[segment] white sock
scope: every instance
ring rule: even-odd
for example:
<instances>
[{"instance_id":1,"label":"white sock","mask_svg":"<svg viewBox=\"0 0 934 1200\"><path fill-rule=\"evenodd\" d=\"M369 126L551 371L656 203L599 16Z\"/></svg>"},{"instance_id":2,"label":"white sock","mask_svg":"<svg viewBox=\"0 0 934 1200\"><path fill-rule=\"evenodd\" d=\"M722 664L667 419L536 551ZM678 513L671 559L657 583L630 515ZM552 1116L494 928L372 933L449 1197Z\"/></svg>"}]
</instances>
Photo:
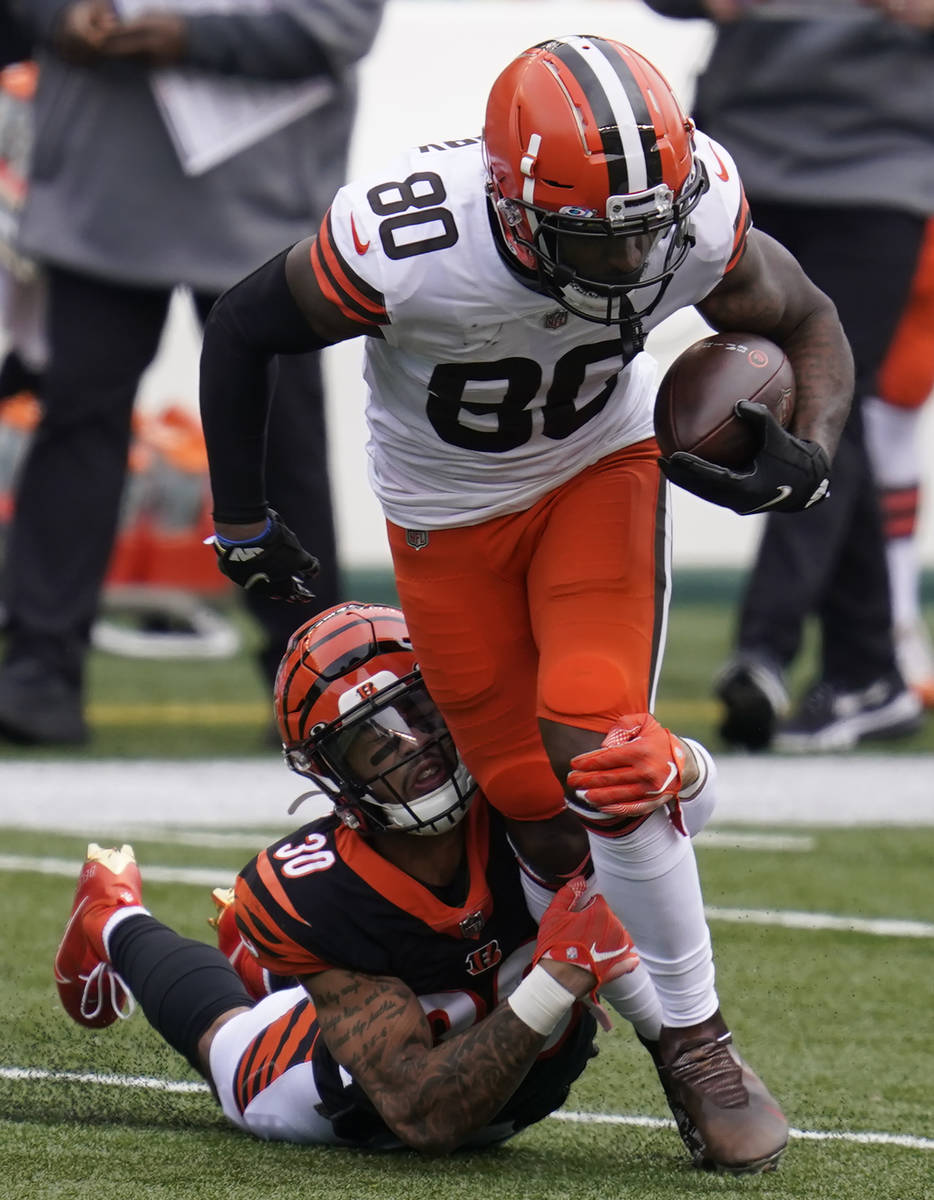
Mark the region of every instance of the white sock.
<instances>
[{"instance_id":1,"label":"white sock","mask_svg":"<svg viewBox=\"0 0 934 1200\"><path fill-rule=\"evenodd\" d=\"M110 961L109 941L113 931L121 922L131 916L144 915L151 916L149 910L142 906L133 905L120 907L113 912L106 922L102 932L102 939L105 950Z\"/></svg>"},{"instance_id":2,"label":"white sock","mask_svg":"<svg viewBox=\"0 0 934 1200\"><path fill-rule=\"evenodd\" d=\"M655 811L635 832L617 839L590 836L595 872L595 885L631 934L642 963L651 979L659 1002L661 1022L669 1026L685 1027L707 1019L718 1007L710 939L692 844L673 827L665 809ZM639 978L633 981L635 1007L645 1000ZM606 992L607 1000L616 1007L615 999Z\"/></svg>"},{"instance_id":3,"label":"white sock","mask_svg":"<svg viewBox=\"0 0 934 1200\"><path fill-rule=\"evenodd\" d=\"M909 492L914 488L919 488L922 472L919 432L922 409L895 406L875 397L868 397L863 403L867 447L876 483L884 503L886 492ZM915 529L911 528L904 536L888 537L886 551L890 585L893 624L896 630L908 630L921 620L920 590L921 586L921 566Z\"/></svg>"},{"instance_id":4,"label":"white sock","mask_svg":"<svg viewBox=\"0 0 934 1200\"><path fill-rule=\"evenodd\" d=\"M588 890L601 892L631 934L641 960L635 970L601 987L601 997L645 1039L656 1040L662 1024L684 1027L706 1019L718 1008L710 941L692 846L672 825L665 808L653 814L633 833L617 840L590 835L595 871ZM696 784L681 797L682 820L692 838L704 828L716 805L718 776L715 761L703 745L691 739L685 739L694 751L701 772ZM520 872L527 907L538 923L555 894L524 872Z\"/></svg>"},{"instance_id":5,"label":"white sock","mask_svg":"<svg viewBox=\"0 0 934 1200\"><path fill-rule=\"evenodd\" d=\"M640 1035L649 1040L657 1040L662 1022L662 1009L650 976L641 962L634 970L604 985L600 993L602 999L611 1005L620 1016L629 1021ZM525 872L520 871L520 875L527 907L538 924L555 894ZM588 891L597 891L592 875Z\"/></svg>"},{"instance_id":6,"label":"white sock","mask_svg":"<svg viewBox=\"0 0 934 1200\"><path fill-rule=\"evenodd\" d=\"M919 426L923 410L919 408L907 408L890 404L877 397L868 397L862 402L867 448L876 484L881 490L905 488L917 484L923 475L919 437Z\"/></svg>"}]
</instances>

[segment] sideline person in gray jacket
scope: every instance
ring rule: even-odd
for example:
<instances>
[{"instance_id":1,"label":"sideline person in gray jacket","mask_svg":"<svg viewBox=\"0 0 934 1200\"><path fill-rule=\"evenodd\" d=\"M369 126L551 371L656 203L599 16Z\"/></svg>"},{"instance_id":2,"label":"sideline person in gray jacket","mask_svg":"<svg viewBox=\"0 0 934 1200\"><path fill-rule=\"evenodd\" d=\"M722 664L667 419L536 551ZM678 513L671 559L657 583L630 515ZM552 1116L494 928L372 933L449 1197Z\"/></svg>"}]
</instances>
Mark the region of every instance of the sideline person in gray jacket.
<instances>
[{"instance_id":1,"label":"sideline person in gray jacket","mask_svg":"<svg viewBox=\"0 0 934 1200\"><path fill-rule=\"evenodd\" d=\"M49 358L40 389L44 414L21 474L4 567L2 598L7 614L6 655L0 674L0 735L25 743L78 743L88 738L82 689L89 637L113 543L126 468L132 409L139 379L157 352L173 289L188 287L202 321L217 295L317 222L344 176L356 101L354 64L370 50L380 24L384 0L274 0L261 8L245 3L220 11L140 12L124 19L118 0L19 0L19 17L36 41L39 68L34 151L20 233L21 251L40 263L47 277ZM280 360L266 466L271 500L306 541L322 551L314 608L336 602L339 590L328 479L320 366L316 354ZM153 67L180 67L206 82L322 83L318 105L201 173L185 173L151 86ZM269 681L289 635L306 617L305 607L249 598L248 603L265 630L260 662Z\"/></svg>"},{"instance_id":2,"label":"sideline person in gray jacket","mask_svg":"<svg viewBox=\"0 0 934 1200\"><path fill-rule=\"evenodd\" d=\"M754 224L785 244L812 279L835 303L855 356L857 400L876 394L876 377L907 303L920 256L926 220L934 211L934 0L808 0L645 0L659 14L681 18L708 17L718 22L712 52L698 79L693 112L699 125L732 152L742 175ZM896 665L882 518L864 438L862 403L852 406L835 460L831 496L826 503L792 516L770 514L741 605L735 654L714 683L724 707L721 732L726 741L745 748L803 752L847 749L865 738L891 738L914 732L921 722L920 704ZM793 713L783 677L800 650L805 623L817 619L821 635L819 676Z\"/></svg>"}]
</instances>

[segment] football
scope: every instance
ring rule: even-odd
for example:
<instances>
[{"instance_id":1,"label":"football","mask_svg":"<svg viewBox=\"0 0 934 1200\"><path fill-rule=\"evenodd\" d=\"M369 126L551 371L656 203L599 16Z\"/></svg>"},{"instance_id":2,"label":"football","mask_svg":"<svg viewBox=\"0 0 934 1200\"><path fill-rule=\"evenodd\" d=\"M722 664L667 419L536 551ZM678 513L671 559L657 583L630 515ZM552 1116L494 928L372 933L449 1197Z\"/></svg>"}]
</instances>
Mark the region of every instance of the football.
<instances>
[{"instance_id":1,"label":"football","mask_svg":"<svg viewBox=\"0 0 934 1200\"><path fill-rule=\"evenodd\" d=\"M760 445L755 427L735 414L734 407L741 398L766 405L782 426L786 428L794 412L795 391L793 370L782 349L764 336L733 332L711 335L691 345L674 360L661 381L656 398L654 415L655 433L663 457L685 450L716 465L737 469L750 463Z\"/></svg>"}]
</instances>

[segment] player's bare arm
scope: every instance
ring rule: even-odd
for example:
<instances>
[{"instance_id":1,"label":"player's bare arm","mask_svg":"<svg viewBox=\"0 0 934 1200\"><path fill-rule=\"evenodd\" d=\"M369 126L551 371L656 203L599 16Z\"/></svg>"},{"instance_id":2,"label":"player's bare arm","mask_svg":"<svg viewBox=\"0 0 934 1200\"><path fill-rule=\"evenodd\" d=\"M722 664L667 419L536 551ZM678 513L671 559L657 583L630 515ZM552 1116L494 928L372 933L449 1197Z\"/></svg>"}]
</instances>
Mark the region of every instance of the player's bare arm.
<instances>
[{"instance_id":1,"label":"player's bare arm","mask_svg":"<svg viewBox=\"0 0 934 1200\"><path fill-rule=\"evenodd\" d=\"M322 1033L332 1054L365 1090L386 1123L406 1145L427 1153L448 1153L496 1116L522 1081L549 1036L578 1000L607 981L633 970L639 961L628 933L600 895L586 896L586 882L578 876L559 890L541 919L532 962L533 968L506 1000L479 1022L434 1046L427 1019L414 993L400 980L334 968L302 980L314 1000Z\"/></svg>"},{"instance_id":2,"label":"player's bare arm","mask_svg":"<svg viewBox=\"0 0 934 1200\"><path fill-rule=\"evenodd\" d=\"M453 1150L473 1132L487 1124L505 1104L527 1073L547 1038L524 1023L504 1001L485 1020L434 1046L428 1021L414 993L398 979L368 976L338 968L303 980L315 1003L322 1033L332 1054L364 1089L388 1126L405 1144L425 1153L440 1154ZM564 964L549 964L549 970L563 969L565 978L581 977L580 995L594 985L590 973Z\"/></svg>"},{"instance_id":3,"label":"player's bare arm","mask_svg":"<svg viewBox=\"0 0 934 1200\"><path fill-rule=\"evenodd\" d=\"M334 303L324 295L312 264L312 252L318 237L312 236L296 244L289 252L285 261L285 272L289 288L297 306L313 331L327 343L334 343L360 336L382 336L379 326L351 319Z\"/></svg>"},{"instance_id":4,"label":"player's bare arm","mask_svg":"<svg viewBox=\"0 0 934 1200\"><path fill-rule=\"evenodd\" d=\"M818 442L832 457L852 401L853 387L852 355L831 300L812 283L790 253L770 236L754 229L749 234L743 257L722 281L696 308L717 331L740 330L765 334L783 347L795 371L796 405L791 431L798 437Z\"/></svg>"}]
</instances>

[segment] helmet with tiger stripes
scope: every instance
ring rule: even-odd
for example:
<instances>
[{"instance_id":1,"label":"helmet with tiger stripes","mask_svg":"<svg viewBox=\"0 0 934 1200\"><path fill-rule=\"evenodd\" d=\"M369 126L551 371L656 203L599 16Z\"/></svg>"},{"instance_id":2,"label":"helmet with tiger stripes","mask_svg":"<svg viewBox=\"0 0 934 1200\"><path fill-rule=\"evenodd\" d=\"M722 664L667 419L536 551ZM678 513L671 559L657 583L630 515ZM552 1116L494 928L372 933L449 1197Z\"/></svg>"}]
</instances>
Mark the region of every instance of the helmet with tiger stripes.
<instances>
[{"instance_id":1,"label":"helmet with tiger stripes","mask_svg":"<svg viewBox=\"0 0 934 1200\"><path fill-rule=\"evenodd\" d=\"M660 71L634 49L606 37L575 35L545 41L525 51L500 74L489 93L483 136L488 191L501 256L522 281L554 297L563 307L587 319L611 325L639 311L631 293L663 284L683 261L692 242L689 216L708 187L706 172L694 152L692 125ZM581 239L638 238L643 246L640 270L621 278L590 277L575 266L573 250Z\"/></svg>"},{"instance_id":2,"label":"helmet with tiger stripes","mask_svg":"<svg viewBox=\"0 0 934 1200\"><path fill-rule=\"evenodd\" d=\"M364 833L399 831L420 834L439 834L457 825L468 809L477 787L460 758L441 715L427 691L416 662L403 614L397 607L347 602L324 611L294 632L277 671L273 708L289 768L312 780L332 800L343 823Z\"/></svg>"}]
</instances>

